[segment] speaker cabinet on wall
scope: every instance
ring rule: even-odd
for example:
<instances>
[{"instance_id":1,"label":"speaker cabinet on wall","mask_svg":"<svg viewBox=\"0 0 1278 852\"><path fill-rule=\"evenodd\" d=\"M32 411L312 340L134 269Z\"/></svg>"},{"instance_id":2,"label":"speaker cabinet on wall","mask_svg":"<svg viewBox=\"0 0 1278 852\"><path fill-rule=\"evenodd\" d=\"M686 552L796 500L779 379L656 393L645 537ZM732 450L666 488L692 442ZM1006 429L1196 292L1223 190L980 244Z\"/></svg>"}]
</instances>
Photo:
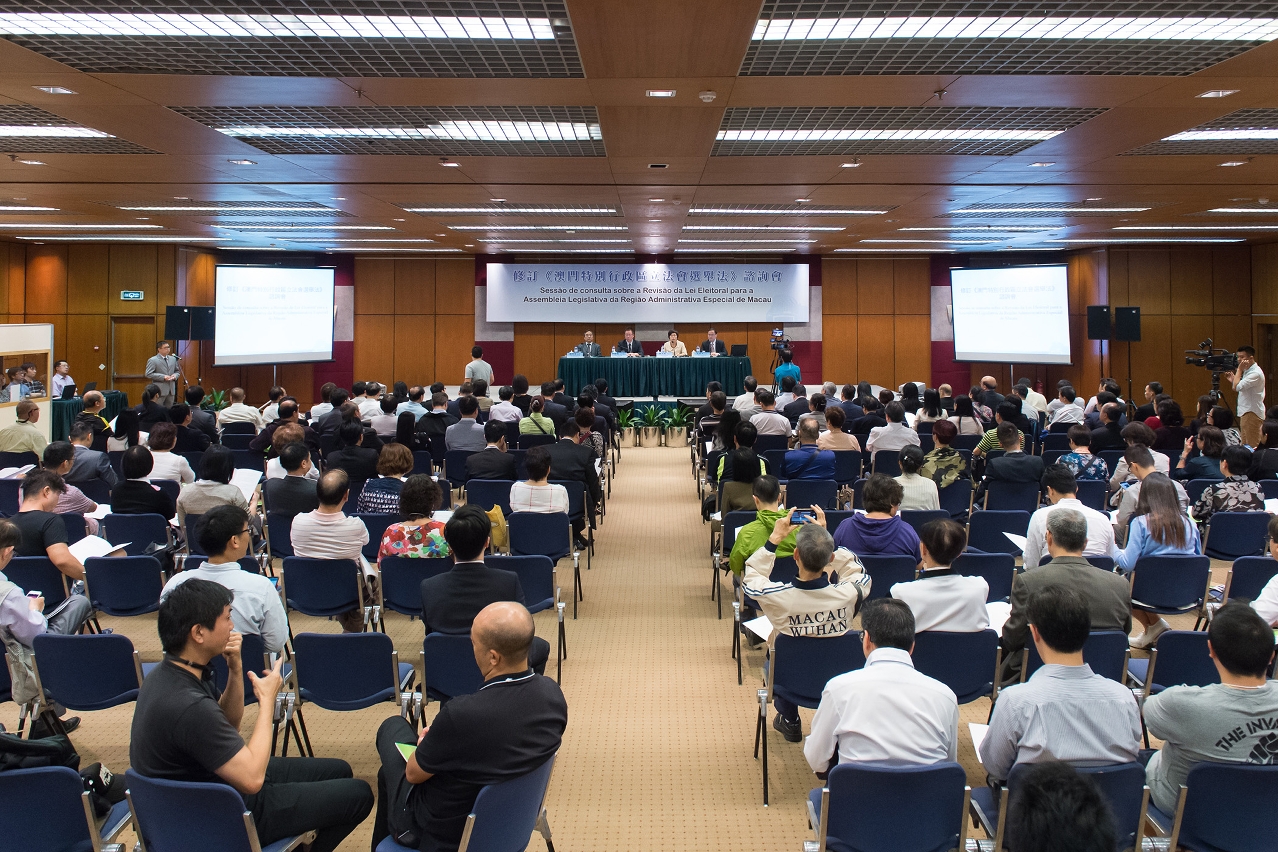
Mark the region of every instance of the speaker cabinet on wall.
<instances>
[{"instance_id":1,"label":"speaker cabinet on wall","mask_svg":"<svg viewBox=\"0 0 1278 852\"><path fill-rule=\"evenodd\" d=\"M1111 318L1109 305L1092 305L1087 307L1087 336L1089 340L1109 340L1111 335Z\"/></svg>"},{"instance_id":2,"label":"speaker cabinet on wall","mask_svg":"<svg viewBox=\"0 0 1278 852\"><path fill-rule=\"evenodd\" d=\"M1139 342L1141 338L1141 320L1139 307L1115 307L1114 312L1114 339L1121 341Z\"/></svg>"}]
</instances>

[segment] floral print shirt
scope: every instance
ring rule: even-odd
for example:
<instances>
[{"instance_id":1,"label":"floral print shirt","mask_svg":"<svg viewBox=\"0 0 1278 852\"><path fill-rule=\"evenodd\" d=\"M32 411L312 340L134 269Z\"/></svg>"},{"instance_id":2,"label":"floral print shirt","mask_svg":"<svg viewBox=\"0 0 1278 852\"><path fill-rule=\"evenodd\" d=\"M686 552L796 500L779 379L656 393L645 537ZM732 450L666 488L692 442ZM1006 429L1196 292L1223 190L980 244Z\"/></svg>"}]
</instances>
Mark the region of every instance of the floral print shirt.
<instances>
[{"instance_id":1,"label":"floral print shirt","mask_svg":"<svg viewBox=\"0 0 1278 852\"><path fill-rule=\"evenodd\" d=\"M408 526L402 523L390 525L386 530L381 540L378 555L378 560L386 556L399 556L413 558L443 558L451 554L443 535L444 523L432 520L418 526Z\"/></svg>"},{"instance_id":2,"label":"floral print shirt","mask_svg":"<svg viewBox=\"0 0 1278 852\"><path fill-rule=\"evenodd\" d=\"M1059 463L1063 464L1070 468L1077 480L1094 481L1108 481L1110 477L1107 465L1103 459L1094 454L1083 454L1071 452L1059 458Z\"/></svg>"},{"instance_id":3,"label":"floral print shirt","mask_svg":"<svg viewBox=\"0 0 1278 852\"><path fill-rule=\"evenodd\" d=\"M1214 513L1227 512L1265 511L1264 496L1259 485L1249 480L1243 475L1234 475L1206 487L1192 509L1192 516L1201 524L1205 524Z\"/></svg>"}]
</instances>

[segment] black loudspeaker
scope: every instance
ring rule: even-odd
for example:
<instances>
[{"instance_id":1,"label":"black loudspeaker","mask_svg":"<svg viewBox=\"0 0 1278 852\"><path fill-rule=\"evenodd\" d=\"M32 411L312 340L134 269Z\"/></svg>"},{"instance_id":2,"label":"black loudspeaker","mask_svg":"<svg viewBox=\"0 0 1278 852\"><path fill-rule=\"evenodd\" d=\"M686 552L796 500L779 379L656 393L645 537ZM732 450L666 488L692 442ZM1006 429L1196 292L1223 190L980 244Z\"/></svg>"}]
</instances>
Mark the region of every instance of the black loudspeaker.
<instances>
[{"instance_id":1,"label":"black loudspeaker","mask_svg":"<svg viewBox=\"0 0 1278 852\"><path fill-rule=\"evenodd\" d=\"M1087 307L1087 336L1089 340L1109 340L1111 335L1111 318L1109 305L1092 305Z\"/></svg>"},{"instance_id":2,"label":"black loudspeaker","mask_svg":"<svg viewBox=\"0 0 1278 852\"><path fill-rule=\"evenodd\" d=\"M1139 307L1115 307L1114 312L1114 338L1119 341L1139 342L1141 338L1141 320Z\"/></svg>"},{"instance_id":3,"label":"black loudspeaker","mask_svg":"<svg viewBox=\"0 0 1278 852\"><path fill-rule=\"evenodd\" d=\"M214 315L214 307L167 306L165 320L165 339L174 340L210 340L215 338Z\"/></svg>"}]
</instances>

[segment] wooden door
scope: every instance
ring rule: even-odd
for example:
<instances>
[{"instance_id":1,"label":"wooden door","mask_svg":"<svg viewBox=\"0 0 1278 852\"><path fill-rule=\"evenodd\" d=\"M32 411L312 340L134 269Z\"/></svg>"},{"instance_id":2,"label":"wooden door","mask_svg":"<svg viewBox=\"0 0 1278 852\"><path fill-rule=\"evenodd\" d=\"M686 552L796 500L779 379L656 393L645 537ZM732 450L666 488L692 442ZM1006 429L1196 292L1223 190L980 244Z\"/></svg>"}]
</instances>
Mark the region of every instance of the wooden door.
<instances>
[{"instance_id":1,"label":"wooden door","mask_svg":"<svg viewBox=\"0 0 1278 852\"><path fill-rule=\"evenodd\" d=\"M157 330L154 316L112 316L111 321L111 388L127 392L130 403L135 404L141 400L142 392L148 382L145 376L145 363L156 353Z\"/></svg>"}]
</instances>

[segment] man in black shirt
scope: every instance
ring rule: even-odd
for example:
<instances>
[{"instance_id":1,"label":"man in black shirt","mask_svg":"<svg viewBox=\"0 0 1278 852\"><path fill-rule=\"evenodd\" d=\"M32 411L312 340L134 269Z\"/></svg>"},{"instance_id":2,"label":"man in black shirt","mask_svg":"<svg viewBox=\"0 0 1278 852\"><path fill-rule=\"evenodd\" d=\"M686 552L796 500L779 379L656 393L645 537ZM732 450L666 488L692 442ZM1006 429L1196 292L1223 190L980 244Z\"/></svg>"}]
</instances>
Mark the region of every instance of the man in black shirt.
<instances>
[{"instance_id":1,"label":"man in black shirt","mask_svg":"<svg viewBox=\"0 0 1278 852\"><path fill-rule=\"evenodd\" d=\"M344 469L352 482L376 479L378 475L377 471L379 451L363 446L365 437L362 425L357 419L343 424L340 430L341 449L329 454L326 460L326 469Z\"/></svg>"},{"instance_id":2,"label":"man in black shirt","mask_svg":"<svg viewBox=\"0 0 1278 852\"><path fill-rule=\"evenodd\" d=\"M298 441L285 445L278 456L286 474L283 478L268 479L264 485L264 495L268 513L277 513L291 517L316 510L320 506L316 481L306 477L312 464L306 446Z\"/></svg>"},{"instance_id":3,"label":"man in black shirt","mask_svg":"<svg viewBox=\"0 0 1278 852\"><path fill-rule=\"evenodd\" d=\"M110 504L113 514L158 514L165 518L171 518L177 513L174 499L147 480L153 469L153 458L148 447L139 445L127 449L121 459L122 472L125 478L112 489Z\"/></svg>"},{"instance_id":4,"label":"man in black shirt","mask_svg":"<svg viewBox=\"0 0 1278 852\"><path fill-rule=\"evenodd\" d=\"M498 602L485 607L474 619L471 636L476 662L485 682L478 692L449 699L419 738L401 715L388 718L379 729L376 742L382 766L378 776L378 806L371 843L375 847L387 836L394 836L400 844L429 852L457 849L467 818L482 787L518 778L540 767L558 751L567 720L566 701L556 682L529 670L527 656L535 632L531 614L517 602ZM406 762L395 744L418 744L414 756Z\"/></svg>"},{"instance_id":5,"label":"man in black shirt","mask_svg":"<svg viewBox=\"0 0 1278 852\"><path fill-rule=\"evenodd\" d=\"M69 551L67 534L62 518L54 513L58 500L66 488L62 477L53 471L38 469L29 472L21 482L22 501L17 514L11 519L21 532L21 543L15 550L15 555L21 557L47 557L71 581L84 580L84 565Z\"/></svg>"},{"instance_id":6,"label":"man in black shirt","mask_svg":"<svg viewBox=\"0 0 1278 852\"><path fill-rule=\"evenodd\" d=\"M157 625L166 659L147 676L139 693L131 730L130 761L133 770L146 777L195 782L227 783L243 796L246 808L252 812L262 845L312 830L318 831L310 852L332 852L372 810L372 791L366 782L354 778L347 762L333 759L271 757L272 713L259 712L247 745L238 733L244 710L241 635L233 631L231 616L232 591L216 582L195 578L177 587L161 602ZM281 687L281 660L268 672L248 674L260 707L271 708ZM227 688L219 694L209 662L219 654L225 658L228 671Z\"/></svg>"},{"instance_id":7,"label":"man in black shirt","mask_svg":"<svg viewBox=\"0 0 1278 852\"><path fill-rule=\"evenodd\" d=\"M469 456L466 461L466 473L468 478L488 480L508 480L513 481L517 478L515 458L507 452L505 437L506 433L505 423L500 421L490 421L483 426L486 444L484 449Z\"/></svg>"},{"instance_id":8,"label":"man in black shirt","mask_svg":"<svg viewBox=\"0 0 1278 852\"><path fill-rule=\"evenodd\" d=\"M784 406L781 413L789 419L792 424L797 422L798 418L802 415L811 411L810 403L806 397L806 388L801 384L796 384L794 391L795 396L795 400Z\"/></svg>"},{"instance_id":9,"label":"man in black shirt","mask_svg":"<svg viewBox=\"0 0 1278 852\"><path fill-rule=\"evenodd\" d=\"M550 480L579 481L583 483L585 494L585 518L574 520L573 526L579 549L583 549L587 543L583 537L586 523L593 525L596 509L601 498L601 491L598 474L595 469L593 455L589 448L581 444L581 434L574 420L558 428L559 441L545 447L551 459Z\"/></svg>"},{"instance_id":10,"label":"man in black shirt","mask_svg":"<svg viewBox=\"0 0 1278 852\"><path fill-rule=\"evenodd\" d=\"M177 428L177 437L173 449L174 453L201 452L207 449L212 443L206 434L192 426L192 410L190 406L185 404L178 404L170 407L169 411L171 420Z\"/></svg>"}]
</instances>

